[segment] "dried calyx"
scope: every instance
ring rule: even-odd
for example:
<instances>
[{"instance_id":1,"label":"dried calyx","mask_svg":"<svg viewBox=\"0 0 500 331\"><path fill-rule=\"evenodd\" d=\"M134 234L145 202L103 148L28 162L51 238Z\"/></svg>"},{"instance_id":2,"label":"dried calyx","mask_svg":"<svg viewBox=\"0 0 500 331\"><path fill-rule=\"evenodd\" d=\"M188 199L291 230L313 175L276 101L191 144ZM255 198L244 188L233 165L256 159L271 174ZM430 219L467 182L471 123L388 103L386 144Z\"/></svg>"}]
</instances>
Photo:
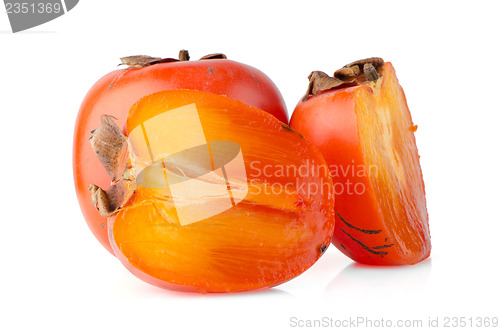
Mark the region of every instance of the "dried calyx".
<instances>
[{"instance_id":1,"label":"dried calyx","mask_svg":"<svg viewBox=\"0 0 500 331\"><path fill-rule=\"evenodd\" d=\"M186 50L180 50L178 59L172 58L167 58L153 57L146 55L140 55L124 57L120 58L121 62L123 62L118 65L126 65L130 68L141 68L156 64L163 63L185 61L189 61L190 59L189 52ZM228 59L224 54L220 53L214 53L202 57L200 60L224 59Z\"/></svg>"},{"instance_id":2,"label":"dried calyx","mask_svg":"<svg viewBox=\"0 0 500 331\"><path fill-rule=\"evenodd\" d=\"M99 160L111 179L111 184L108 189L104 189L94 184L89 185L89 189L92 203L103 217L109 217L115 214L125 207L138 188L137 177L141 179L139 186L148 187L148 182L156 183L154 171L147 173L141 177L142 171L137 175L133 160L135 158L128 140L117 125L113 116L103 115L101 119L101 126L92 132L90 143ZM160 177L164 179L164 170L178 178L196 178L197 181L216 185L228 188L225 177L208 170L202 166L188 162L181 157L176 160L161 159L161 166L164 168ZM247 187L246 182L239 183L231 182L232 193L243 192Z\"/></svg>"},{"instance_id":3,"label":"dried calyx","mask_svg":"<svg viewBox=\"0 0 500 331\"><path fill-rule=\"evenodd\" d=\"M128 155L128 143L126 138L115 122L115 118L105 114L101 118L101 126L92 132L90 143L94 151L108 174L110 175L112 184L107 190L105 190L92 183L89 187L92 204L96 207L102 216L109 217L115 213L128 201L135 189L135 182L125 177L127 165Z\"/></svg>"},{"instance_id":4,"label":"dried calyx","mask_svg":"<svg viewBox=\"0 0 500 331\"><path fill-rule=\"evenodd\" d=\"M380 75L380 71L384 63L383 59L375 57L373 57L350 63L337 70L332 77L321 71L313 71L309 76L309 83L307 91L302 101L304 101L311 95L317 95L318 92L344 87L360 85L367 81L375 81L379 79Z\"/></svg>"}]
</instances>

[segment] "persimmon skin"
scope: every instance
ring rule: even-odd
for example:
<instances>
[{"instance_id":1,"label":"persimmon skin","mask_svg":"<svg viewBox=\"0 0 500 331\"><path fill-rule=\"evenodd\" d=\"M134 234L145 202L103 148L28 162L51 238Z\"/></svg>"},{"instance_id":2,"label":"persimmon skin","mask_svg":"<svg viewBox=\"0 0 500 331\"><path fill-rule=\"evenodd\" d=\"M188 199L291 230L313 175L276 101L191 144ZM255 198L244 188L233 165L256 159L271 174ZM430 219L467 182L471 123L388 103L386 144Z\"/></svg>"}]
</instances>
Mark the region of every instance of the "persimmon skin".
<instances>
[{"instance_id":1,"label":"persimmon skin","mask_svg":"<svg viewBox=\"0 0 500 331\"><path fill-rule=\"evenodd\" d=\"M83 215L90 229L97 239L109 252L113 254L109 241L107 231L107 222L92 205L88 189L89 185L94 184L106 189L110 184L110 178L103 168L88 141L91 136L91 131L99 127L101 115L107 114L115 117L119 126L123 128L129 110L134 103L144 96L159 91L175 89L186 89L204 91L227 96L268 112L284 123L288 122L286 107L280 92L271 80L259 70L241 63L224 59L212 59L214 60L185 61L157 64L138 69L122 69L111 72L104 76L94 84L85 97L81 105L75 124L73 147L73 169L76 192Z\"/></svg>"},{"instance_id":2,"label":"persimmon skin","mask_svg":"<svg viewBox=\"0 0 500 331\"><path fill-rule=\"evenodd\" d=\"M342 252L355 261L366 264L383 265L392 265L415 264L427 258L430 254L430 236L428 230L428 216L425 207L425 191L419 164L418 166L419 178L417 188L424 197L423 201L418 202L424 206L420 216L422 227L416 226L414 231L420 240L418 249L411 251L396 246L394 237L384 222L388 215L381 208L376 196L374 183L370 179L368 173L373 165L369 163L362 147L360 135L361 127L356 114L356 106L364 100L372 100L374 93L371 87L364 85L319 92L318 94L298 103L291 117L290 125L316 145L335 174L333 178L336 194L336 226L332 243ZM393 79L399 88L392 64L387 62L382 71ZM355 183L364 189L362 194L358 194L352 189ZM404 98L403 113L412 120ZM358 169L365 169L366 175L359 175ZM351 182L351 194L346 193ZM415 139L412 132L412 143L415 147Z\"/></svg>"},{"instance_id":3,"label":"persimmon skin","mask_svg":"<svg viewBox=\"0 0 500 331\"><path fill-rule=\"evenodd\" d=\"M320 94L308 102L300 103L292 115L291 125L316 145L320 150L325 159L331 165L337 165L344 168L353 165L366 165L359 145L356 118L353 110L356 99L356 94L364 92L368 87L362 86L348 88ZM339 214L345 220L361 229L379 231L373 226L381 223L381 218L373 194L373 189L367 177L353 177L351 171L347 171L338 178L334 178L335 182L345 183L349 182L361 183L367 190L365 194L354 197L341 194L336 196L336 227L333 242L342 252L354 260L363 263L372 263L372 257L359 245L352 241L342 230L346 231L350 228L340 219ZM374 246L380 246L380 242L384 241L386 237L376 238L372 235L358 231L356 237L366 245ZM397 263L397 259L392 261L387 261L396 256L393 252L384 259L389 263ZM339 124L328 126L324 123Z\"/></svg>"},{"instance_id":4,"label":"persimmon skin","mask_svg":"<svg viewBox=\"0 0 500 331\"><path fill-rule=\"evenodd\" d=\"M334 227L334 200L332 183L329 173L311 169L312 165L320 169L326 169L326 163L317 149L301 135L269 114L235 100L210 93L184 90L158 92L145 97L132 107L127 120L127 131L132 132L144 122L154 117L190 104L195 104L207 141L232 141L240 146L244 161L249 190L244 199L226 211L195 223L182 226L161 216L159 212L170 193L160 194L161 190L138 187L132 198L123 209L110 219L110 241L116 256L137 277L155 286L176 290L205 292L228 292L254 290L278 285L300 274L312 265L324 252L330 243ZM265 182L269 190L256 193L252 188ZM133 155L133 160L143 161L139 153ZM293 174L294 169L303 174L298 177ZM279 169L292 169L283 174ZM133 143L130 150L135 151ZM202 200L195 203L206 203Z\"/></svg>"}]
</instances>

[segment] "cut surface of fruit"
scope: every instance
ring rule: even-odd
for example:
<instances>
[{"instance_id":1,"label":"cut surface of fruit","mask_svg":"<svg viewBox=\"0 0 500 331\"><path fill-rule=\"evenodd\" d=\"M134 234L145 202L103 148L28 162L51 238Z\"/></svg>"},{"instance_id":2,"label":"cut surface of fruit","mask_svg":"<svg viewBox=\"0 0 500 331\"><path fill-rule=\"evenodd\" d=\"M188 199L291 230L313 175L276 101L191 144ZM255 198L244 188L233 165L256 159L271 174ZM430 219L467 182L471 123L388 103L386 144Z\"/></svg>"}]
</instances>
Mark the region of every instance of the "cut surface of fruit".
<instances>
[{"instance_id":1,"label":"cut surface of fruit","mask_svg":"<svg viewBox=\"0 0 500 331\"><path fill-rule=\"evenodd\" d=\"M414 263L427 257L430 252L430 240L424 186L414 134L415 127L406 104L406 99L395 75L393 67L389 63L385 70L380 86L373 86L374 107L357 107L356 112L359 125L359 133L362 150L367 164L376 166L376 171L368 172L379 207L383 221L393 241L397 243L394 247L400 256L407 258L409 263Z\"/></svg>"},{"instance_id":2,"label":"cut surface of fruit","mask_svg":"<svg viewBox=\"0 0 500 331\"><path fill-rule=\"evenodd\" d=\"M124 180L135 182L134 191L121 207L113 211L108 224L110 241L115 254L128 269L140 278L154 285L167 288L205 292L224 292L249 290L277 285L298 275L311 266L324 252L330 243L334 228L334 206L333 185L324 160L318 150L298 133L269 114L229 98L205 92L182 90L157 92L141 99L130 110L126 124L129 155L128 166L123 175Z\"/></svg>"},{"instance_id":3,"label":"cut surface of fruit","mask_svg":"<svg viewBox=\"0 0 500 331\"><path fill-rule=\"evenodd\" d=\"M393 66L389 63L379 64L378 72L371 81L367 79L350 86L320 91L299 103L292 116L291 125L318 146L330 167L333 178L336 196L336 212L337 222L333 243L344 253L356 261L363 263L389 265L418 263L429 256L431 247L424 186L414 134L416 127L412 121L404 93L397 80Z\"/></svg>"}]
</instances>

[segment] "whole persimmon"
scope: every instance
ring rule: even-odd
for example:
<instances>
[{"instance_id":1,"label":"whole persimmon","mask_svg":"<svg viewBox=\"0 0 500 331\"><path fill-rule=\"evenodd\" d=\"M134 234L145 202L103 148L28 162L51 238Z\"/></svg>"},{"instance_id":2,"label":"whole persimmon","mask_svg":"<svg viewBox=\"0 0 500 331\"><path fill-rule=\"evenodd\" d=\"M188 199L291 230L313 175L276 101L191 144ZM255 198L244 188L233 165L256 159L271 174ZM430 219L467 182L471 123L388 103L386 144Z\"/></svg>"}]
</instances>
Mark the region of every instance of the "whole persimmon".
<instances>
[{"instance_id":1,"label":"whole persimmon","mask_svg":"<svg viewBox=\"0 0 500 331\"><path fill-rule=\"evenodd\" d=\"M114 255L136 276L149 283L163 288L209 292L229 292L250 290L278 285L300 274L312 265L324 253L331 241L334 229L334 203L333 186L327 165L318 149L297 132L271 115L237 100L207 92L184 90L169 90L147 95L134 104L128 113L124 135L112 116L101 116L101 126L94 131L89 143L109 176L106 187L90 184L89 199L102 216L108 218L108 235Z\"/></svg>"},{"instance_id":2,"label":"whole persimmon","mask_svg":"<svg viewBox=\"0 0 500 331\"><path fill-rule=\"evenodd\" d=\"M205 91L230 97L239 100L248 105L258 108L271 114L284 123L288 123L286 107L279 91L272 81L262 72L250 66L227 59L223 54L214 54L208 55L197 61L189 61L188 51L180 51L179 59L167 58L156 58L148 56L133 56L122 58L122 63L129 67L110 72L95 83L87 94L82 103L75 124L73 151L73 170L77 196L83 213L88 225L95 236L106 249L113 253L109 242L106 218L102 217L92 206L88 192L88 188L91 183L104 187L109 184L109 177L100 164L98 159L88 143L92 131L100 125L101 116L105 114L115 117L117 125L123 130L128 111L135 102L146 95L163 90L182 89Z\"/></svg>"},{"instance_id":3,"label":"whole persimmon","mask_svg":"<svg viewBox=\"0 0 500 331\"><path fill-rule=\"evenodd\" d=\"M414 133L417 127L412 120L403 90L399 84L393 65L378 58L370 58L351 63L336 71L333 77L318 71L311 73L309 87L305 97L298 103L293 113L290 125L318 147L328 164L333 178L336 198L336 226L332 243L353 260L363 263L382 265L413 264L420 262L430 255L431 245L424 185Z\"/></svg>"}]
</instances>

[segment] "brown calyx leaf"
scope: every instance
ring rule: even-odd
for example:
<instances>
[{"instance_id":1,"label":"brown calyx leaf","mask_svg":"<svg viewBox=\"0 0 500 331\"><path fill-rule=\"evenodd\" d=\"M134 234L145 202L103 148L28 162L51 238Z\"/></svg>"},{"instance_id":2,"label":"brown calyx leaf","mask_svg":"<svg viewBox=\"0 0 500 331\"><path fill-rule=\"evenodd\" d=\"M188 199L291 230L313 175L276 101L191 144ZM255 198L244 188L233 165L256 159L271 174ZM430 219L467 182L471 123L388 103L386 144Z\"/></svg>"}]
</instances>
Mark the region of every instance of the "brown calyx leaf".
<instances>
[{"instance_id":1,"label":"brown calyx leaf","mask_svg":"<svg viewBox=\"0 0 500 331\"><path fill-rule=\"evenodd\" d=\"M91 202L94 206L100 212L101 216L108 217L109 214L110 216L110 210L112 209L109 204L108 200L107 195L104 190L97 186L98 185L90 184L88 189L91 193Z\"/></svg>"},{"instance_id":2,"label":"brown calyx leaf","mask_svg":"<svg viewBox=\"0 0 500 331\"><path fill-rule=\"evenodd\" d=\"M350 67L349 68L354 72L355 76L359 76L361 73L360 69L358 65L354 65Z\"/></svg>"},{"instance_id":3,"label":"brown calyx leaf","mask_svg":"<svg viewBox=\"0 0 500 331\"><path fill-rule=\"evenodd\" d=\"M350 63L334 72L334 77L343 80L351 80L356 78L363 74L366 76L368 70L369 80L367 76L365 80L373 81L379 78L374 79L376 71L381 68L384 63L383 59L376 57L369 58L360 60ZM362 72L360 68L364 68ZM367 68L365 71L365 67Z\"/></svg>"},{"instance_id":4,"label":"brown calyx leaf","mask_svg":"<svg viewBox=\"0 0 500 331\"><path fill-rule=\"evenodd\" d=\"M365 80L368 81L375 81L379 79L380 77L380 76L377 71L373 64L369 63L365 63L363 67L363 72L365 76Z\"/></svg>"},{"instance_id":5,"label":"brown calyx leaf","mask_svg":"<svg viewBox=\"0 0 500 331\"><path fill-rule=\"evenodd\" d=\"M114 116L104 115L101 118L101 126L97 129L93 131L90 139L90 143L94 151L107 172L110 176L112 181L114 182L122 176L125 170L128 156L128 145L127 140L120 129L115 122Z\"/></svg>"},{"instance_id":6,"label":"brown calyx leaf","mask_svg":"<svg viewBox=\"0 0 500 331\"><path fill-rule=\"evenodd\" d=\"M135 190L136 186L135 182L123 179L120 179L118 182L114 183L105 191L96 185L92 184L88 187L91 194L91 201L92 203L103 217L107 217L111 216L119 211L123 205L125 205L132 195Z\"/></svg>"},{"instance_id":7,"label":"brown calyx leaf","mask_svg":"<svg viewBox=\"0 0 500 331\"><path fill-rule=\"evenodd\" d=\"M354 68L343 67L334 72L334 77L342 81L355 79L359 74L359 69L356 65L357 70L352 69Z\"/></svg>"},{"instance_id":8,"label":"brown calyx leaf","mask_svg":"<svg viewBox=\"0 0 500 331\"><path fill-rule=\"evenodd\" d=\"M345 67L351 67L359 65L359 66L363 67L365 65L363 64L369 63L373 65L376 69L380 68L384 63L384 61L382 58L376 57L370 57L372 58L368 58L352 62L352 63L346 65Z\"/></svg>"},{"instance_id":9,"label":"brown calyx leaf","mask_svg":"<svg viewBox=\"0 0 500 331\"><path fill-rule=\"evenodd\" d=\"M309 81L309 85L305 96L302 100L306 100L309 95L317 95L317 93L321 91L333 89L338 87L343 86L351 85L354 81L354 80L345 81L334 77L331 77L327 74L321 71L313 71L308 77Z\"/></svg>"},{"instance_id":10,"label":"brown calyx leaf","mask_svg":"<svg viewBox=\"0 0 500 331\"><path fill-rule=\"evenodd\" d=\"M313 71L309 76L309 85L306 94L302 100L306 101L309 95L317 95L317 93L322 91L344 87L360 85L366 81L375 81L379 79L380 75L378 71L383 65L384 63L383 59L375 57L365 59L353 62L335 71L335 72L332 78L326 73L319 71Z\"/></svg>"},{"instance_id":11,"label":"brown calyx leaf","mask_svg":"<svg viewBox=\"0 0 500 331\"><path fill-rule=\"evenodd\" d=\"M115 213L129 200L136 188L135 181L125 177L125 171L127 167L128 153L128 143L126 138L116 123L114 117L109 115L103 115L101 118L101 125L98 129L94 130L90 142L92 147L106 171L110 175L112 183L108 189L104 190L96 185L92 184L88 187L91 193L91 202L98 210L102 216L108 217Z\"/></svg>"},{"instance_id":12,"label":"brown calyx leaf","mask_svg":"<svg viewBox=\"0 0 500 331\"><path fill-rule=\"evenodd\" d=\"M199 59L201 60L220 59L227 59L226 55L221 53L213 53L215 54L210 54L202 57L202 58Z\"/></svg>"},{"instance_id":13,"label":"brown calyx leaf","mask_svg":"<svg viewBox=\"0 0 500 331\"><path fill-rule=\"evenodd\" d=\"M124 57L120 58L120 59L122 63L118 65L126 65L130 68L141 68L155 64L162 63L172 62L176 62L180 60L169 58L165 58L153 57L145 55L135 55L137 56L132 56Z\"/></svg>"},{"instance_id":14,"label":"brown calyx leaf","mask_svg":"<svg viewBox=\"0 0 500 331\"><path fill-rule=\"evenodd\" d=\"M118 65L126 65L132 68L138 68L146 66L151 64L152 62L160 60L162 58L148 56L146 55L137 55L133 56L129 56L120 58L120 59L122 63Z\"/></svg>"}]
</instances>

